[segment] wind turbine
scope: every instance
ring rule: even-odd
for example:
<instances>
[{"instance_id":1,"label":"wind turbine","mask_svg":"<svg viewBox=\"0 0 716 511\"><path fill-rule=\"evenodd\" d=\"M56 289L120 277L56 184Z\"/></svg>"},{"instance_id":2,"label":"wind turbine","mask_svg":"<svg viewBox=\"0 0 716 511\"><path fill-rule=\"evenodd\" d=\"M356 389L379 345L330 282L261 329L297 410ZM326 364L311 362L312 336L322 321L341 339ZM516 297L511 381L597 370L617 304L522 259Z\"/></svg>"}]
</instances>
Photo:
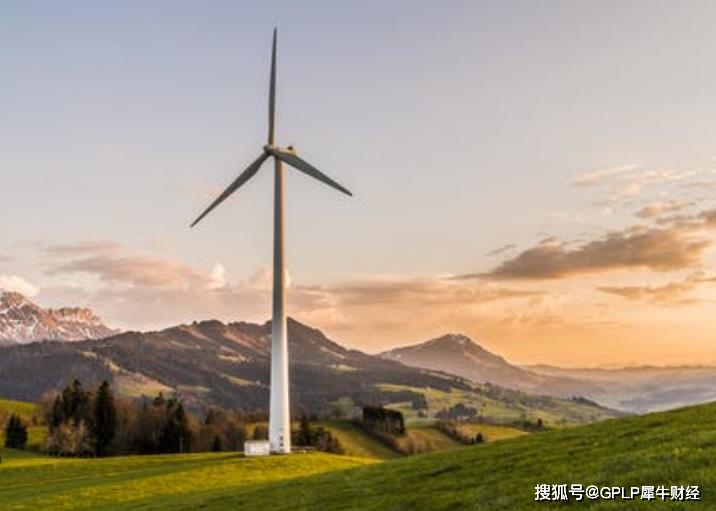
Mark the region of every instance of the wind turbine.
<instances>
[{"instance_id":1,"label":"wind turbine","mask_svg":"<svg viewBox=\"0 0 716 511\"><path fill-rule=\"evenodd\" d=\"M268 105L268 139L260 156L241 173L191 225L193 227L215 208L254 176L269 158L274 159L274 242L271 362L270 391L269 440L271 451L277 453L290 453L291 443L288 361L288 346L285 304L284 257L284 190L283 167L284 163L350 196L351 192L341 185L298 156L295 149L291 146L284 148L275 145L276 54L277 32L275 27L273 37Z\"/></svg>"}]
</instances>

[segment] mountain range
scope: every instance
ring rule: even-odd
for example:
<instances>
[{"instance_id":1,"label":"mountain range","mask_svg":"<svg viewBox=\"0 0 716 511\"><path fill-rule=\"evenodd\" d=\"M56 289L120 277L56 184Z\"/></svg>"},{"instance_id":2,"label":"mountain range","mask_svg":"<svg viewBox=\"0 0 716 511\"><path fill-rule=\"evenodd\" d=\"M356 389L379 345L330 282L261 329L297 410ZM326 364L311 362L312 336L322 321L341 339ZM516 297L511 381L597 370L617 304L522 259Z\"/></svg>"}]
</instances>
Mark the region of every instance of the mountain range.
<instances>
[{"instance_id":1,"label":"mountain range","mask_svg":"<svg viewBox=\"0 0 716 511\"><path fill-rule=\"evenodd\" d=\"M71 307L45 310L17 292L0 293L0 346L11 348L0 352L0 396L36 400L43 392L65 385L71 376L93 383L109 377L121 394L132 396L147 395L161 391L179 393L188 401L199 405L212 403L260 409L268 395L268 377L270 324L203 322L183 325L156 332L129 332L121 334L105 325L90 309ZM347 397L356 402L373 403L399 399L419 406L430 393L419 389L430 388L468 393L467 401L479 402L478 395L499 394L502 401L529 401L528 396L554 396L569 402L577 395L618 410L639 413L716 400L716 367L683 367L606 369L569 369L547 366L518 366L489 351L466 336L452 333L412 346L396 348L374 356L340 346L318 331L292 320L289 324L290 334L292 392L302 406L324 410L336 400ZM68 343L38 341L74 341Z\"/></svg>"},{"instance_id":2,"label":"mountain range","mask_svg":"<svg viewBox=\"0 0 716 511\"><path fill-rule=\"evenodd\" d=\"M107 337L117 332L103 324L100 318L87 308L67 307L56 309L45 309L37 305L18 292L0 291L0 345L19 344L48 340L57 341L75 341L89 339L97 339Z\"/></svg>"},{"instance_id":3,"label":"mountain range","mask_svg":"<svg viewBox=\"0 0 716 511\"><path fill-rule=\"evenodd\" d=\"M89 387L109 379L118 395L131 397L156 396L159 392L178 395L190 408L199 409L212 405L249 410L265 410L268 404L270 364L270 322L262 324L239 322L227 324L213 320L182 325L155 332L125 332L102 339L71 342L37 342L0 347L0 397L35 402L47 392L61 388L77 377ZM539 417L547 422L586 423L620 414L584 400L532 395L498 386L477 384L464 378L438 371L411 367L397 362L344 347L328 338L318 330L289 319L290 382L293 410L330 415L350 416L357 406L394 404L415 415L430 416L459 404L471 407L486 418L509 422Z\"/></svg>"},{"instance_id":4,"label":"mountain range","mask_svg":"<svg viewBox=\"0 0 716 511\"><path fill-rule=\"evenodd\" d=\"M563 368L546 365L521 366L515 365L483 348L468 337L458 334L451 334L410 346L393 349L380 354L381 357L416 367L441 371L457 375L478 383L490 383L531 393L566 397L582 396L608 407L632 413L641 413L664 410L716 400L716 368L711 366L599 368Z\"/></svg>"}]
</instances>

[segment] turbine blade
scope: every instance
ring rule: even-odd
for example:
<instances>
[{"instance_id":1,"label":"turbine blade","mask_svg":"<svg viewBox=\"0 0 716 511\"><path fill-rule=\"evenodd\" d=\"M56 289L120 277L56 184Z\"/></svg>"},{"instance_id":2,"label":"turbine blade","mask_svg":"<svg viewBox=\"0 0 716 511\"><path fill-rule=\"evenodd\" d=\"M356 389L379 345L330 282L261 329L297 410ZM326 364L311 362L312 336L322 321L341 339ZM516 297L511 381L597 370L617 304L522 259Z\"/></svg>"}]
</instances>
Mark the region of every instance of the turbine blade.
<instances>
[{"instance_id":1,"label":"turbine blade","mask_svg":"<svg viewBox=\"0 0 716 511\"><path fill-rule=\"evenodd\" d=\"M189 227L193 227L221 203L256 174L269 155L264 153L246 168L217 198Z\"/></svg>"},{"instance_id":2,"label":"turbine blade","mask_svg":"<svg viewBox=\"0 0 716 511\"><path fill-rule=\"evenodd\" d=\"M274 28L273 36L272 55L270 75L269 102L269 121L268 142L269 146L274 144L275 107L276 83L276 64L277 42L277 28Z\"/></svg>"},{"instance_id":3,"label":"turbine blade","mask_svg":"<svg viewBox=\"0 0 716 511\"><path fill-rule=\"evenodd\" d=\"M281 160L287 164L322 182L327 185L332 187L352 197L352 193L347 189L292 152L283 151L272 148L267 148L268 153Z\"/></svg>"}]
</instances>

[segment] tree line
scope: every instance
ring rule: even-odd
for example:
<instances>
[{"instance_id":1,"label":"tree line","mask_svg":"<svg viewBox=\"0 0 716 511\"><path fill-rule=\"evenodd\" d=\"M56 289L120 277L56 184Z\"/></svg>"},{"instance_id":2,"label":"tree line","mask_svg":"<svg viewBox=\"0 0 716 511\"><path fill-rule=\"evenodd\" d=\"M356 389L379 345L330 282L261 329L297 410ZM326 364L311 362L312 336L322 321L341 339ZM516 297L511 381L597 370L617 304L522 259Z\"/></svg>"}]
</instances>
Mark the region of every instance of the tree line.
<instances>
[{"instance_id":1,"label":"tree line","mask_svg":"<svg viewBox=\"0 0 716 511\"><path fill-rule=\"evenodd\" d=\"M60 456L105 456L114 455L180 453L212 451L241 451L247 435L247 425L253 425L252 439L266 439L269 431L264 424L268 419L264 412L248 413L216 407L207 408L202 418L193 415L176 396L167 397L160 393L154 398L131 399L114 396L110 383L105 381L95 389L86 389L79 380L75 380L59 392L45 396L39 406L49 432L42 450L48 454ZM294 444L336 453L343 451L338 440L323 428L313 426L305 413L297 430L292 433ZM16 429L21 421L13 419L12 425L8 422L8 428Z\"/></svg>"},{"instance_id":2,"label":"tree line","mask_svg":"<svg viewBox=\"0 0 716 511\"><path fill-rule=\"evenodd\" d=\"M474 434L468 429L461 426L460 422L453 420L442 420L437 423L437 428L446 435L459 442L466 445L471 445L483 443L486 440L481 432Z\"/></svg>"}]
</instances>

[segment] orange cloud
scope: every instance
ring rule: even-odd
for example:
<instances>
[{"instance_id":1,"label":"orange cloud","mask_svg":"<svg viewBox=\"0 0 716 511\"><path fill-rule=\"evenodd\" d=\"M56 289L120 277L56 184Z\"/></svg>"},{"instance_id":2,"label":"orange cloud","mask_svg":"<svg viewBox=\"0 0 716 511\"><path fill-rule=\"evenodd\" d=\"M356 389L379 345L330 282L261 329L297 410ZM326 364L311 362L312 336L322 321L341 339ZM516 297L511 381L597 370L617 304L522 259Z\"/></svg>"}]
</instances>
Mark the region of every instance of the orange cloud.
<instances>
[{"instance_id":1,"label":"orange cloud","mask_svg":"<svg viewBox=\"0 0 716 511\"><path fill-rule=\"evenodd\" d=\"M622 297L628 300L649 302L659 305L688 305L699 302L700 300L686 296L700 285L698 284L716 282L716 277L705 277L703 273L698 272L688 276L686 279L680 282L673 282L662 285L652 286L601 286L596 288L600 291Z\"/></svg>"},{"instance_id":2,"label":"orange cloud","mask_svg":"<svg viewBox=\"0 0 716 511\"><path fill-rule=\"evenodd\" d=\"M620 232L609 233L603 239L592 241L572 249L565 247L564 243L552 241L539 244L522 252L515 257L505 261L489 273L480 275L467 275L462 278L482 276L504 279L554 279L577 275L625 269L649 269L657 271L668 271L696 267L700 262L702 252L711 245L711 241L690 239L685 233L677 229L630 229Z\"/></svg>"}]
</instances>

